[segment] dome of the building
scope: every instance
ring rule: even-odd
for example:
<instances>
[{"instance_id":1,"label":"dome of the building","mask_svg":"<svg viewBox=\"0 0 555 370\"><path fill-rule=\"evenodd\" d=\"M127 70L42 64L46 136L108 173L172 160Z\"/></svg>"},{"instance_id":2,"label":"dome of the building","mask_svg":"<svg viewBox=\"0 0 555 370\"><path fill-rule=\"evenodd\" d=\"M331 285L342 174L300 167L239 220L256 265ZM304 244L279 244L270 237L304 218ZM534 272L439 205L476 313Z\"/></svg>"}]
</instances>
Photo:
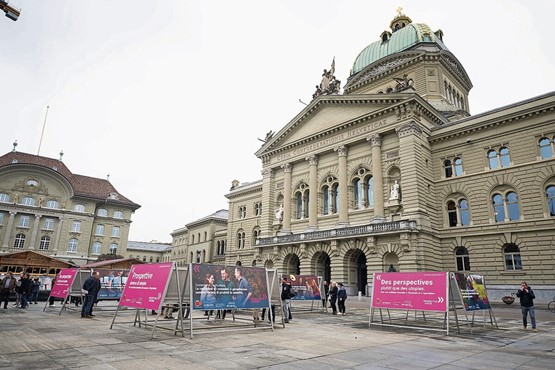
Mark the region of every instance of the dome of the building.
<instances>
[{"instance_id":1,"label":"dome of the building","mask_svg":"<svg viewBox=\"0 0 555 370\"><path fill-rule=\"evenodd\" d=\"M381 34L381 39L369 45L359 54L355 60L350 75L354 75L373 63L383 58L396 53L413 48L417 45L423 43L435 43L443 50L448 50L442 41L442 31L433 32L427 24L416 24L411 22L410 18L404 15L398 15L391 23L392 33L385 31Z\"/></svg>"}]
</instances>

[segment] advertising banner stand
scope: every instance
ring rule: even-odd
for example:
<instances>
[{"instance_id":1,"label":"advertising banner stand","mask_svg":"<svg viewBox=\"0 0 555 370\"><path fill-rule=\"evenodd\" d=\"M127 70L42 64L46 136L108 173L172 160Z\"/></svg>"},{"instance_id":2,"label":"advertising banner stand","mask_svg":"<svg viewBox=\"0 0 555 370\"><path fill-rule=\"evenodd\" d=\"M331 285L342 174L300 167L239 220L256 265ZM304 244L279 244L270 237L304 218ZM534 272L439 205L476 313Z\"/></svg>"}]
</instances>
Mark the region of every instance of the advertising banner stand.
<instances>
[{"instance_id":1,"label":"advertising banner stand","mask_svg":"<svg viewBox=\"0 0 555 370\"><path fill-rule=\"evenodd\" d=\"M71 286L67 299L63 301L62 308L63 311L76 311L81 312L81 307L77 306L84 303L84 295L82 292L82 287L86 279L90 277L92 272L91 270L79 270ZM72 307L72 303L74 304Z\"/></svg>"},{"instance_id":2,"label":"advertising banner stand","mask_svg":"<svg viewBox=\"0 0 555 370\"><path fill-rule=\"evenodd\" d=\"M57 276L48 298L43 309L44 312L49 305L50 298L61 298L63 302L60 309L59 314L60 315L65 306L70 295L70 293L77 275L78 275L80 270L77 268L70 268L66 269L61 269Z\"/></svg>"},{"instance_id":3,"label":"advertising banner stand","mask_svg":"<svg viewBox=\"0 0 555 370\"><path fill-rule=\"evenodd\" d=\"M476 311L482 311L483 315L482 320L484 328L487 323L486 313L488 316L490 325L498 329L498 326L490 304L485 283L485 279L483 275L455 272L451 272L450 277L451 291L459 293L455 294L456 306L463 309L466 315L468 311L472 311L471 325L474 325L474 322Z\"/></svg>"},{"instance_id":4,"label":"advertising banner stand","mask_svg":"<svg viewBox=\"0 0 555 370\"><path fill-rule=\"evenodd\" d=\"M190 338L192 339L194 334L205 332L232 332L242 330L270 329L274 330L274 320L261 321L259 316L262 309L271 317L272 307L272 291L269 274L275 280L277 274L271 274L267 269L258 267L230 266L195 263L189 265L187 283L188 288L184 295L186 302L191 309L188 319L189 323Z\"/></svg>"},{"instance_id":5,"label":"advertising banner stand","mask_svg":"<svg viewBox=\"0 0 555 370\"><path fill-rule=\"evenodd\" d=\"M450 282L450 274L446 272L389 272L385 273L374 273L371 306L371 312L369 320L369 327L375 325L407 328L412 329L422 329L445 332L449 336L450 325L449 320L449 311L453 311L456 328L460 332L458 316L456 311L454 291ZM425 312L434 313L443 313L441 321L443 327L433 326L433 322L427 319ZM409 325L409 312L414 312L414 319L415 325ZM405 311L404 320L397 315L393 318L392 313L402 312ZM377 308L379 313L379 321L374 321L374 315ZM382 309L387 313L387 322L384 318ZM422 313L422 320L418 321L418 312ZM469 328L472 334L472 330L469 323Z\"/></svg>"},{"instance_id":6,"label":"advertising banner stand","mask_svg":"<svg viewBox=\"0 0 555 370\"><path fill-rule=\"evenodd\" d=\"M143 311L145 316L144 326L148 328L147 314L149 310L157 311L157 315L152 327L153 327L150 339L153 338L161 312L162 305L166 298L170 285L170 281L173 281L172 288L172 293L175 297L180 311L182 306L182 297L178 272L173 262L150 264L138 264L132 265L116 311L114 315L110 329L114 326L120 307L136 308L134 325L139 324L141 326L140 312ZM183 323L181 311L174 330L174 334L179 331L179 326L183 336Z\"/></svg>"},{"instance_id":7,"label":"advertising banner stand","mask_svg":"<svg viewBox=\"0 0 555 370\"><path fill-rule=\"evenodd\" d=\"M320 311L318 312L323 312L327 309L322 304L322 299L325 299L325 293L323 285L323 277L314 275L304 275L286 274L281 276L286 276L291 283L292 292L296 295L290 299L290 309L296 313ZM279 290L281 293L281 277L278 281Z\"/></svg>"}]
</instances>

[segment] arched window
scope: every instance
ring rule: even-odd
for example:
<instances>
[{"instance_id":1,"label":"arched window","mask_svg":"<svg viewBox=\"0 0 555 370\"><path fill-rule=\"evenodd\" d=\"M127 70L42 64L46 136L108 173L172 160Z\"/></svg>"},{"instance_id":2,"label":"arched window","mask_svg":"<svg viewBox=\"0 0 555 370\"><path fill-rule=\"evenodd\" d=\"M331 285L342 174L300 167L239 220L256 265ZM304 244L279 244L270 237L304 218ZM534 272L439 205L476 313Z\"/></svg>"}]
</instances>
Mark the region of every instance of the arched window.
<instances>
[{"instance_id":1,"label":"arched window","mask_svg":"<svg viewBox=\"0 0 555 370\"><path fill-rule=\"evenodd\" d=\"M24 248L25 240L26 237L25 234L17 234L15 238L14 244L14 248Z\"/></svg>"},{"instance_id":2,"label":"arched window","mask_svg":"<svg viewBox=\"0 0 555 370\"><path fill-rule=\"evenodd\" d=\"M20 204L28 206L35 206L35 199L33 197L25 196L27 197L23 197Z\"/></svg>"},{"instance_id":3,"label":"arched window","mask_svg":"<svg viewBox=\"0 0 555 370\"><path fill-rule=\"evenodd\" d=\"M261 238L260 237L261 230L258 227L253 230L252 238L253 237L251 245L256 245L257 239Z\"/></svg>"},{"instance_id":4,"label":"arched window","mask_svg":"<svg viewBox=\"0 0 555 370\"><path fill-rule=\"evenodd\" d=\"M92 254L99 255L101 254L102 247L102 243L97 241L93 243L92 248ZM131 256L130 257L131 259Z\"/></svg>"},{"instance_id":5,"label":"arched window","mask_svg":"<svg viewBox=\"0 0 555 370\"><path fill-rule=\"evenodd\" d=\"M353 187L354 203L356 209L362 209L363 207L363 184L360 178L355 178L352 182Z\"/></svg>"},{"instance_id":6,"label":"arched window","mask_svg":"<svg viewBox=\"0 0 555 370\"><path fill-rule=\"evenodd\" d=\"M338 198L339 200L339 187L338 180L333 176L328 176L322 187L323 198L324 204L323 210L323 214L333 214L337 212L339 205Z\"/></svg>"},{"instance_id":7,"label":"arched window","mask_svg":"<svg viewBox=\"0 0 555 370\"><path fill-rule=\"evenodd\" d=\"M504 257L505 263L505 270L522 270L522 263L521 259L520 250L515 244L509 243L511 244L506 244L503 248Z\"/></svg>"},{"instance_id":8,"label":"arched window","mask_svg":"<svg viewBox=\"0 0 555 370\"><path fill-rule=\"evenodd\" d=\"M546 188L546 192L547 204L548 214L551 216L555 216L555 185L551 185Z\"/></svg>"},{"instance_id":9,"label":"arched window","mask_svg":"<svg viewBox=\"0 0 555 370\"><path fill-rule=\"evenodd\" d=\"M43 250L48 250L49 248L50 241L50 237L48 236L42 236L40 240L39 249L40 250L45 251Z\"/></svg>"},{"instance_id":10,"label":"arched window","mask_svg":"<svg viewBox=\"0 0 555 370\"><path fill-rule=\"evenodd\" d=\"M367 192L367 204L369 208L373 208L374 206L374 180L373 176L370 176L366 178Z\"/></svg>"},{"instance_id":11,"label":"arched window","mask_svg":"<svg viewBox=\"0 0 555 370\"><path fill-rule=\"evenodd\" d=\"M451 160L445 160L443 164L444 166L445 177L448 178L452 177L453 176L453 172Z\"/></svg>"},{"instance_id":12,"label":"arched window","mask_svg":"<svg viewBox=\"0 0 555 370\"><path fill-rule=\"evenodd\" d=\"M78 240L74 238L71 238L68 242L68 248L67 252L74 253L78 252L77 251L78 244Z\"/></svg>"},{"instance_id":13,"label":"arched window","mask_svg":"<svg viewBox=\"0 0 555 370\"><path fill-rule=\"evenodd\" d=\"M447 208L449 224L450 227L454 227L457 226L457 213L456 206L454 201L449 201L447 204Z\"/></svg>"},{"instance_id":14,"label":"arched window","mask_svg":"<svg viewBox=\"0 0 555 370\"><path fill-rule=\"evenodd\" d=\"M75 204L74 206L74 210L75 212L79 212L81 213L85 212L85 206L81 204Z\"/></svg>"},{"instance_id":15,"label":"arched window","mask_svg":"<svg viewBox=\"0 0 555 370\"><path fill-rule=\"evenodd\" d=\"M245 246L245 232L241 230L237 233L237 249L243 249Z\"/></svg>"},{"instance_id":16,"label":"arched window","mask_svg":"<svg viewBox=\"0 0 555 370\"><path fill-rule=\"evenodd\" d=\"M153 256L150 256L149 261L151 263L152 263L154 259L153 260Z\"/></svg>"},{"instance_id":17,"label":"arched window","mask_svg":"<svg viewBox=\"0 0 555 370\"><path fill-rule=\"evenodd\" d=\"M118 219L123 219L124 214L123 213L122 211L116 210L118 211L114 211L113 216L113 218Z\"/></svg>"},{"instance_id":18,"label":"arched window","mask_svg":"<svg viewBox=\"0 0 555 370\"><path fill-rule=\"evenodd\" d=\"M0 193L0 202L7 203L9 203L11 200L10 196L8 194L4 193Z\"/></svg>"},{"instance_id":19,"label":"arched window","mask_svg":"<svg viewBox=\"0 0 555 370\"><path fill-rule=\"evenodd\" d=\"M553 152L552 141L548 138L544 137L539 140L539 149L540 155L542 159L550 158L553 156Z\"/></svg>"},{"instance_id":20,"label":"arched window","mask_svg":"<svg viewBox=\"0 0 555 370\"><path fill-rule=\"evenodd\" d=\"M101 208L97 210L97 216L103 217L107 217L108 215L108 211L105 209Z\"/></svg>"},{"instance_id":21,"label":"arched window","mask_svg":"<svg viewBox=\"0 0 555 370\"><path fill-rule=\"evenodd\" d=\"M496 222L503 222L505 219L505 213L503 201L503 197L499 194L494 194L492 198L493 206L493 210Z\"/></svg>"},{"instance_id":22,"label":"arched window","mask_svg":"<svg viewBox=\"0 0 555 370\"><path fill-rule=\"evenodd\" d=\"M509 149L506 147L501 147L499 153L500 151L500 161L501 167L508 167L510 166L510 162Z\"/></svg>"},{"instance_id":23,"label":"arched window","mask_svg":"<svg viewBox=\"0 0 555 370\"><path fill-rule=\"evenodd\" d=\"M514 221L518 221L520 218L520 213L517 194L514 192L509 192L506 196L507 209L508 209L509 220Z\"/></svg>"},{"instance_id":24,"label":"arched window","mask_svg":"<svg viewBox=\"0 0 555 370\"><path fill-rule=\"evenodd\" d=\"M468 250L464 247L457 247L455 250L455 257L456 261L457 271L470 271L470 267L469 256Z\"/></svg>"},{"instance_id":25,"label":"arched window","mask_svg":"<svg viewBox=\"0 0 555 370\"><path fill-rule=\"evenodd\" d=\"M109 248L109 254L117 254L118 246L118 244L116 243L110 243Z\"/></svg>"},{"instance_id":26,"label":"arched window","mask_svg":"<svg viewBox=\"0 0 555 370\"><path fill-rule=\"evenodd\" d=\"M453 163L455 176L459 176L463 175L463 172L462 159L458 157L454 159Z\"/></svg>"},{"instance_id":27,"label":"arched window","mask_svg":"<svg viewBox=\"0 0 555 370\"><path fill-rule=\"evenodd\" d=\"M494 150L490 150L487 154L489 166L490 169L497 169L499 165L498 161L497 152Z\"/></svg>"},{"instance_id":28,"label":"arched window","mask_svg":"<svg viewBox=\"0 0 555 370\"><path fill-rule=\"evenodd\" d=\"M462 226L466 226L470 225L470 213L468 203L469 202L465 199L461 199L459 202L459 207L461 224Z\"/></svg>"},{"instance_id":29,"label":"arched window","mask_svg":"<svg viewBox=\"0 0 555 370\"><path fill-rule=\"evenodd\" d=\"M309 217L309 189L307 184L302 183L295 189L295 201L296 219L303 219Z\"/></svg>"},{"instance_id":30,"label":"arched window","mask_svg":"<svg viewBox=\"0 0 555 370\"><path fill-rule=\"evenodd\" d=\"M449 227L464 226L468 226L470 223L470 215L468 202L465 198L461 198L456 201L451 200L447 202L447 209L448 221Z\"/></svg>"},{"instance_id":31,"label":"arched window","mask_svg":"<svg viewBox=\"0 0 555 370\"><path fill-rule=\"evenodd\" d=\"M59 202L55 200L47 200L45 207L46 208L55 209L59 209Z\"/></svg>"}]
</instances>

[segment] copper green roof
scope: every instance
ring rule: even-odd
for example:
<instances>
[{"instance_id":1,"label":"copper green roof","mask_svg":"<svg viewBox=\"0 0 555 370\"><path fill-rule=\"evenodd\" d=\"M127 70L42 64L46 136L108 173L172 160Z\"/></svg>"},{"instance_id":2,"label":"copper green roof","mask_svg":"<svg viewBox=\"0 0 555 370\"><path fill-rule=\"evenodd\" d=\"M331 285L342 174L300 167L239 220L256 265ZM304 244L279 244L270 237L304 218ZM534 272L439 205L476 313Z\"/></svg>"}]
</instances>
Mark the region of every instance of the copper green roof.
<instances>
[{"instance_id":1,"label":"copper green roof","mask_svg":"<svg viewBox=\"0 0 555 370\"><path fill-rule=\"evenodd\" d=\"M411 48L420 43L436 43L444 50L448 50L447 48L435 33L425 24L419 24L411 23L406 26L394 32L386 42L380 40L373 43L366 47L356 58L352 68L351 75L355 74L362 70L369 65L385 57Z\"/></svg>"}]
</instances>

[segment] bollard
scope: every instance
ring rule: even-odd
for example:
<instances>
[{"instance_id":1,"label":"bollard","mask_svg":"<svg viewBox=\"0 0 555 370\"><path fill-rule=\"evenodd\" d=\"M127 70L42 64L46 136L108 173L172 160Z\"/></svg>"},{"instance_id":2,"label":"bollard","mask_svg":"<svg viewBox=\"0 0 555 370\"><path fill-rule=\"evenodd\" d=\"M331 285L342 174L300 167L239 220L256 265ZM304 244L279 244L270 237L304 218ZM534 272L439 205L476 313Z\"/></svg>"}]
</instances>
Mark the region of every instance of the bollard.
<instances>
[{"instance_id":1,"label":"bollard","mask_svg":"<svg viewBox=\"0 0 555 370\"><path fill-rule=\"evenodd\" d=\"M358 291L358 300L360 301L362 297L362 291Z\"/></svg>"}]
</instances>

